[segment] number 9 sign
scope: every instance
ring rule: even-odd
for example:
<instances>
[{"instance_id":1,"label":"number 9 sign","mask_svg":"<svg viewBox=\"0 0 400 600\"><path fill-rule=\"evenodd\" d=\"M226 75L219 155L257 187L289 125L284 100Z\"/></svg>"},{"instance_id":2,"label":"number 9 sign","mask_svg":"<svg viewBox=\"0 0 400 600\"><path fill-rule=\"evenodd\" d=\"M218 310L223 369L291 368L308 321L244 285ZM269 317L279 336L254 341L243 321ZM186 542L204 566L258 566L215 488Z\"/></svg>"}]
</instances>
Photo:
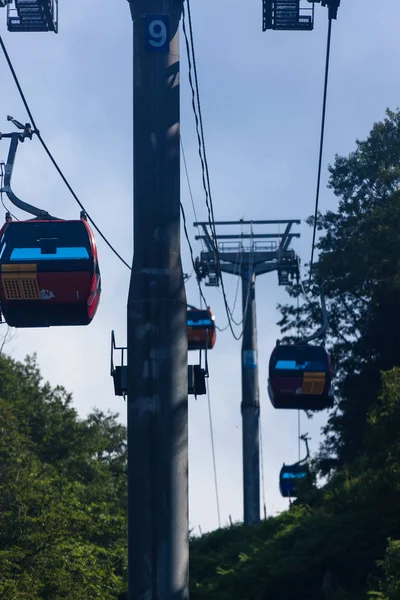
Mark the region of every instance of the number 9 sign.
<instances>
[{"instance_id":1,"label":"number 9 sign","mask_svg":"<svg viewBox=\"0 0 400 600\"><path fill-rule=\"evenodd\" d=\"M146 29L145 34L145 39L146 51L149 52L168 53L169 49L169 18L165 15L150 15L146 17L145 24Z\"/></svg>"}]
</instances>

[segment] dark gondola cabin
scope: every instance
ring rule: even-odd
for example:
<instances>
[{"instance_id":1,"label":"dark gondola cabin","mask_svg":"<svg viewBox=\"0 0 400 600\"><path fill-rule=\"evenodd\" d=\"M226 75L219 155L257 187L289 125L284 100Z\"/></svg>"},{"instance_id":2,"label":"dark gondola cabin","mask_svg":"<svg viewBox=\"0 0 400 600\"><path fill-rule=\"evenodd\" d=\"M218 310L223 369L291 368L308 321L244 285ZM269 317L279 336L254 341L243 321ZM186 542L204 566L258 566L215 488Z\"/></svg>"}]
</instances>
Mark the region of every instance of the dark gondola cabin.
<instances>
[{"instance_id":1,"label":"dark gondola cabin","mask_svg":"<svg viewBox=\"0 0 400 600\"><path fill-rule=\"evenodd\" d=\"M203 310L191 308L187 312L187 324L188 346L188 350L196 350L211 349L215 346L216 336L215 318L210 309L205 309Z\"/></svg>"},{"instance_id":2,"label":"dark gondola cabin","mask_svg":"<svg viewBox=\"0 0 400 600\"><path fill-rule=\"evenodd\" d=\"M322 410L333 406L333 395L331 389L332 373L330 357L323 346L302 345L278 345L274 350L270 358L268 388L269 396L274 407L278 409Z\"/></svg>"},{"instance_id":3,"label":"dark gondola cabin","mask_svg":"<svg viewBox=\"0 0 400 600\"><path fill-rule=\"evenodd\" d=\"M86 219L72 221L31 219L27 221L7 221L0 232L0 292L1 312L8 325L16 327L35 327L88 325L92 321L99 303L101 291L101 281L95 239Z\"/></svg>"},{"instance_id":4,"label":"dark gondola cabin","mask_svg":"<svg viewBox=\"0 0 400 600\"><path fill-rule=\"evenodd\" d=\"M303 482L310 481L310 472L307 464L299 464L297 463L293 465L283 465L280 472L279 481L280 492L283 497L287 497L296 498L298 495L299 482Z\"/></svg>"}]
</instances>

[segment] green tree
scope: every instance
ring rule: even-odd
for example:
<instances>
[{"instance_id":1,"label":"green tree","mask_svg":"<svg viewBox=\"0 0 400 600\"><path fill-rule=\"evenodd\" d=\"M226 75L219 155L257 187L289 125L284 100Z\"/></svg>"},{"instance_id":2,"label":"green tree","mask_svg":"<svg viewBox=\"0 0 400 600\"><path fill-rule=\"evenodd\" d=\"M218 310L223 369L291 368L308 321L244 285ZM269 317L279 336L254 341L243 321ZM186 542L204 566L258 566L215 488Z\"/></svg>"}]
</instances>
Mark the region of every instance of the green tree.
<instances>
[{"instance_id":1,"label":"green tree","mask_svg":"<svg viewBox=\"0 0 400 600\"><path fill-rule=\"evenodd\" d=\"M329 186L339 198L338 212L329 211L318 215L317 226L321 236L317 245L319 255L312 272L312 283L308 290L312 301L303 305L299 314L293 306L281 306L282 318L280 324L283 333L294 336L298 327L307 334L320 326L321 320L318 298L322 284L326 296L329 313L329 329L327 345L332 355L334 365L337 403L325 430L325 439L320 456L320 469L326 473L334 466L344 465L362 452L365 435L368 410L377 397L380 384L380 373L400 363L400 233L400 112L387 111L385 121L375 124L366 141L356 141L356 150L346 157L336 156L334 165L329 167L330 175ZM289 292L294 297L299 296L300 290L294 286ZM313 225L313 218L309 218L308 223Z\"/></svg>"},{"instance_id":2,"label":"green tree","mask_svg":"<svg viewBox=\"0 0 400 600\"><path fill-rule=\"evenodd\" d=\"M124 597L126 583L126 430L117 421L117 415L94 412L85 419L79 419L69 394L61 387L52 388L42 380L35 358L27 358L25 363L18 363L6 357L0 357L0 596L2 600L49 600L90 598L94 600L116 600Z\"/></svg>"},{"instance_id":3,"label":"green tree","mask_svg":"<svg viewBox=\"0 0 400 600\"><path fill-rule=\"evenodd\" d=\"M382 391L367 414L364 450L353 462L334 474L327 485L316 492L312 505L298 504L275 518L262 522L259 527L237 527L230 530L217 531L192 542L191 563L192 586L191 595L195 600L229 600L264 600L277 597L281 600L296 600L301 597L310 600L365 600L369 589L378 590L381 600L398 600L399 581L398 574L399 547L396 543L384 559L388 538L400 539L400 517L398 509L400 496L400 370L396 368L382 375ZM383 566L385 578L371 586L370 581L378 577Z\"/></svg>"},{"instance_id":4,"label":"green tree","mask_svg":"<svg viewBox=\"0 0 400 600\"><path fill-rule=\"evenodd\" d=\"M378 600L400 600L400 540L389 540L389 542L384 559L378 562L384 573L384 579L378 582L379 591L369 591L369 597Z\"/></svg>"}]
</instances>

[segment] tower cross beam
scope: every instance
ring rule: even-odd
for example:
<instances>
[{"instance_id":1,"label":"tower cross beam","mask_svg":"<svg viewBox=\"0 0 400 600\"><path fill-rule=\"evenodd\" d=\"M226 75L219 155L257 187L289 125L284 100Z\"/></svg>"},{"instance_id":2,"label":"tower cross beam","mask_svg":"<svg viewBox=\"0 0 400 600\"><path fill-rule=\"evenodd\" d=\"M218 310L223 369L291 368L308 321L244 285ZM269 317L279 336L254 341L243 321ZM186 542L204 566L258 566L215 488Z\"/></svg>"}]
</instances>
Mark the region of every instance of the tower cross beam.
<instances>
[{"instance_id":1,"label":"tower cross beam","mask_svg":"<svg viewBox=\"0 0 400 600\"><path fill-rule=\"evenodd\" d=\"M281 238L285 237L288 235L292 238L299 238L301 234L295 233L290 234L285 232L283 233L276 233L254 234L244 234L232 235L226 234L214 236L218 239L260 239ZM204 240L209 236L202 236L198 235L194 237L196 240L200 239Z\"/></svg>"}]
</instances>

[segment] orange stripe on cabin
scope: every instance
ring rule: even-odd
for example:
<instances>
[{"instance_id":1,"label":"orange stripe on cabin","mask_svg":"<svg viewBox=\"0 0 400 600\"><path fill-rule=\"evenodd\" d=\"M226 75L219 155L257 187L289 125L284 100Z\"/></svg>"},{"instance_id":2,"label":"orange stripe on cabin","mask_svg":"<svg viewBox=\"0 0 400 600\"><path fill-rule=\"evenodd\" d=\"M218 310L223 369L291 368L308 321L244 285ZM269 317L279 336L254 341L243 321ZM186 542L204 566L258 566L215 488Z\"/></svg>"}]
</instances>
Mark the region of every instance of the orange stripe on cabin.
<instances>
[{"instance_id":1,"label":"orange stripe on cabin","mask_svg":"<svg viewBox=\"0 0 400 600\"><path fill-rule=\"evenodd\" d=\"M1 279L6 300L34 300L41 299L37 278L37 264L6 264L1 266Z\"/></svg>"},{"instance_id":2,"label":"orange stripe on cabin","mask_svg":"<svg viewBox=\"0 0 400 600\"><path fill-rule=\"evenodd\" d=\"M324 373L304 372L303 382L301 390L301 394L308 395L322 395L325 384L326 377Z\"/></svg>"}]
</instances>

